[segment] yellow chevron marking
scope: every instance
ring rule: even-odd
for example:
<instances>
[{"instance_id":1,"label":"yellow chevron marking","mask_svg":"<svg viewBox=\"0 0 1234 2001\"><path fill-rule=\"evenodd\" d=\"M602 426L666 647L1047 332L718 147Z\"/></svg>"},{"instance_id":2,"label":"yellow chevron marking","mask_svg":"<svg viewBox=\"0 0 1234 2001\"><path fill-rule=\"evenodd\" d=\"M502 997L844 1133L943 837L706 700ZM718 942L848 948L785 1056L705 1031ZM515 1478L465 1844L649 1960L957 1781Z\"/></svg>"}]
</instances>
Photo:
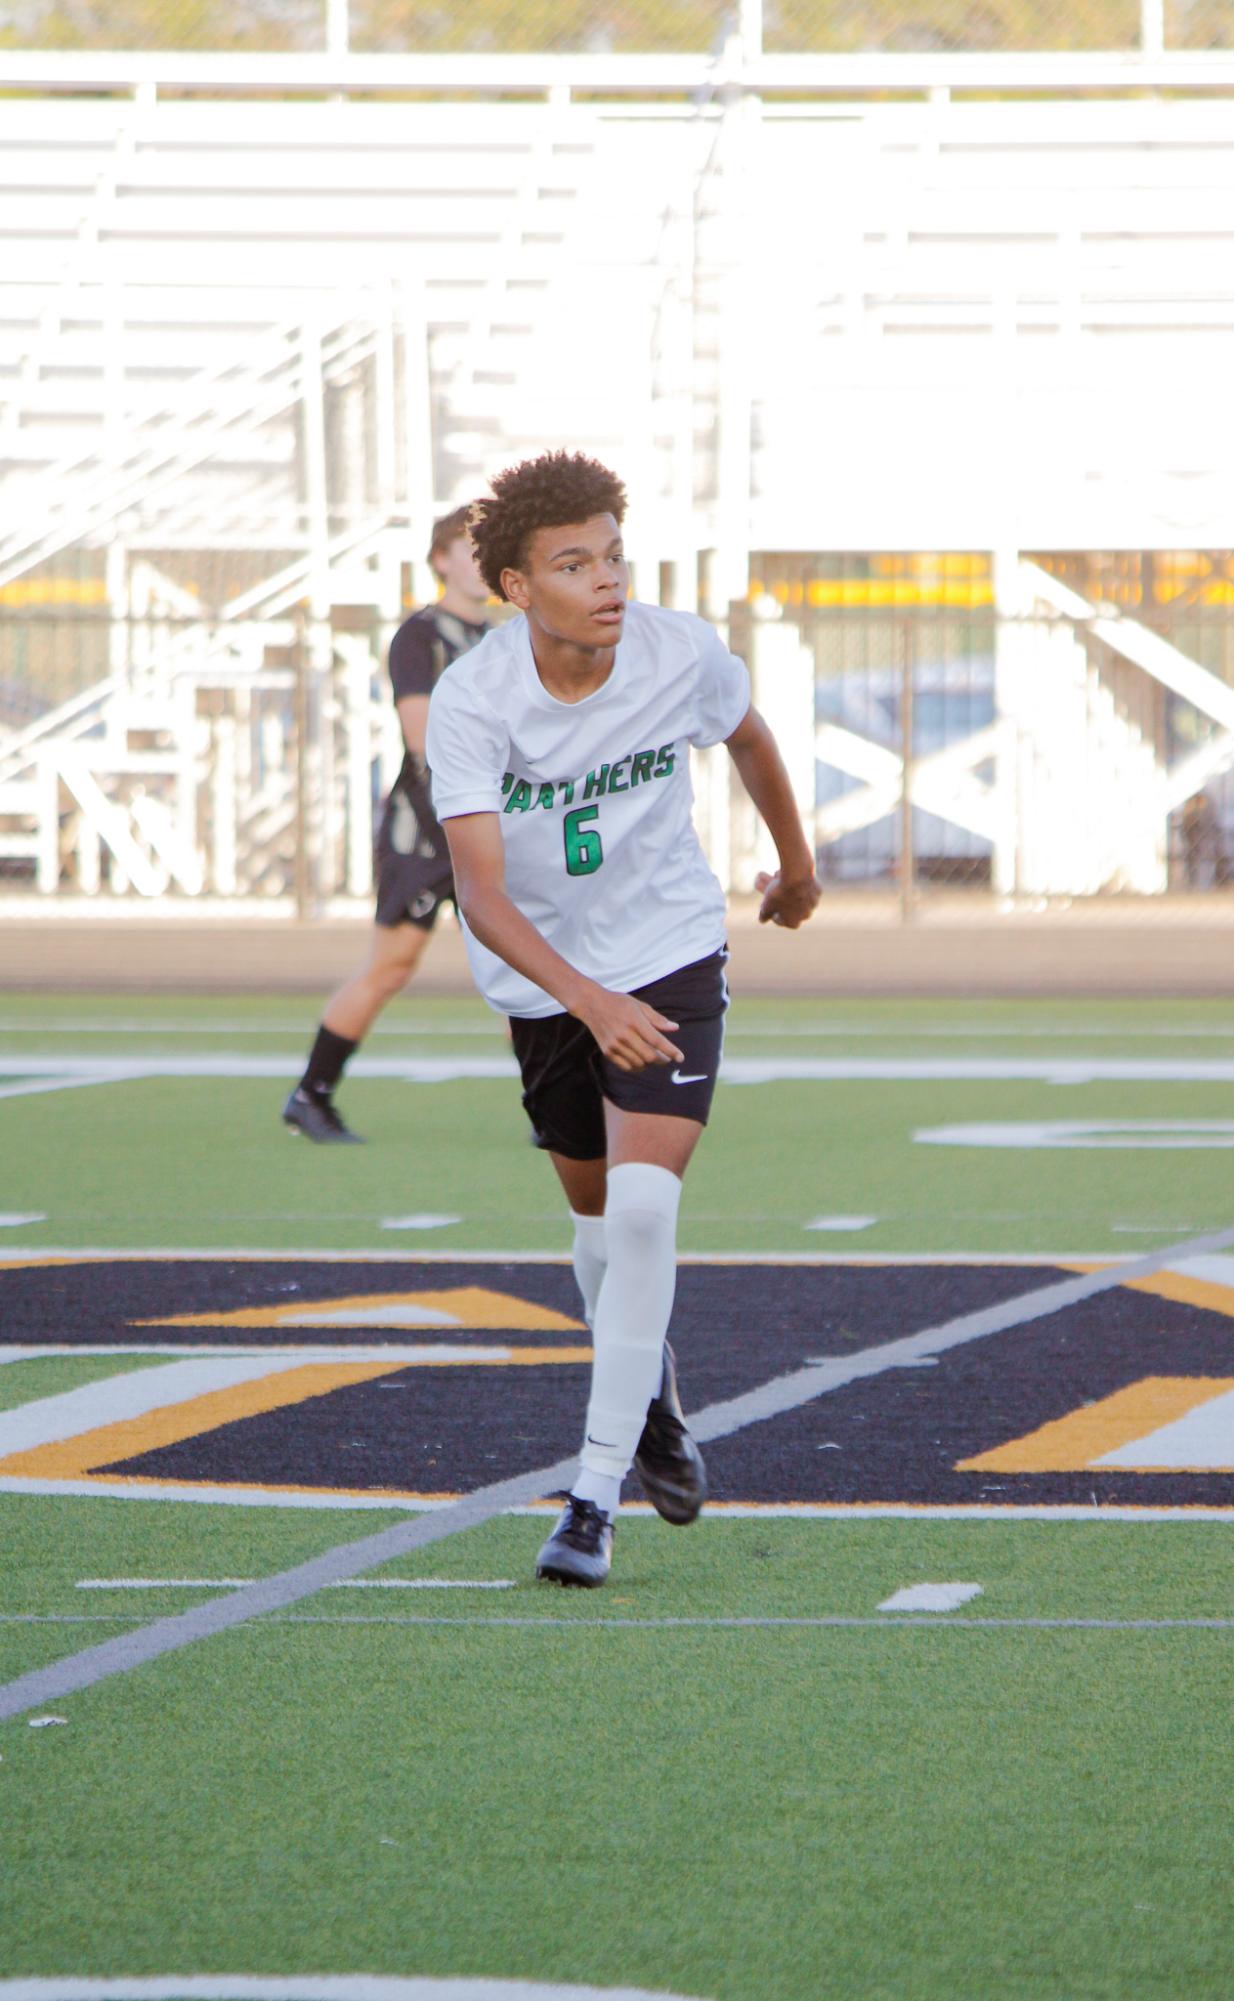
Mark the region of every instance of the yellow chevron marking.
<instances>
[{"instance_id":1,"label":"yellow chevron marking","mask_svg":"<svg viewBox=\"0 0 1234 2001\"><path fill-rule=\"evenodd\" d=\"M1234 1379L1203 1377L1149 1377L994 1449L958 1463L956 1470L1000 1471L1014 1473L1065 1472L1087 1470L1104 1455L1144 1437L1234 1387Z\"/></svg>"},{"instance_id":2,"label":"yellow chevron marking","mask_svg":"<svg viewBox=\"0 0 1234 2001\"><path fill-rule=\"evenodd\" d=\"M151 1327L227 1327L246 1328L375 1326L414 1329L430 1326L483 1330L586 1332L582 1322L516 1296L479 1287L461 1287L428 1291L369 1293L328 1298L304 1299L267 1306L135 1320L129 1325Z\"/></svg>"},{"instance_id":3,"label":"yellow chevron marking","mask_svg":"<svg viewBox=\"0 0 1234 2001\"><path fill-rule=\"evenodd\" d=\"M1234 1286L1197 1278L1167 1270L1163 1270L1144 1277L1124 1281L1125 1287L1167 1300L1234 1317ZM1071 1263L1060 1268L1082 1273L1109 1269L1108 1265Z\"/></svg>"}]
</instances>

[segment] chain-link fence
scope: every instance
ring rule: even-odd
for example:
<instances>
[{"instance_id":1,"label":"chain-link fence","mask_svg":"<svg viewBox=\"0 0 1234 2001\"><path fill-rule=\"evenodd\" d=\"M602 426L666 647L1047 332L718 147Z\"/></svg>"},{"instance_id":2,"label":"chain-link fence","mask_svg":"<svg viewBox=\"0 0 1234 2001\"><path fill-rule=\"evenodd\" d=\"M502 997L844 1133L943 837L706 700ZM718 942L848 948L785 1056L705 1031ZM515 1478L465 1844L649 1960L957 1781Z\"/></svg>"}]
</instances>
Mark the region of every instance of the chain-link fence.
<instances>
[{"instance_id":1,"label":"chain-link fence","mask_svg":"<svg viewBox=\"0 0 1234 2001\"><path fill-rule=\"evenodd\" d=\"M350 49L360 53L706 53L720 46L734 24L735 9L703 0L441 0L107 0L13 0L0 14L0 46L33 48L301 52ZM1159 33L1159 0L767 0L761 31L767 53L911 53L1126 50ZM1234 48L1234 9L1227 0L1164 0L1165 47L1192 50Z\"/></svg>"},{"instance_id":2,"label":"chain-link fence","mask_svg":"<svg viewBox=\"0 0 1234 2001\"><path fill-rule=\"evenodd\" d=\"M13 0L0 11L0 47L76 50L117 50L241 52L314 52L327 47L327 0L103 0Z\"/></svg>"},{"instance_id":3,"label":"chain-link fence","mask_svg":"<svg viewBox=\"0 0 1234 2001\"><path fill-rule=\"evenodd\" d=\"M1042 589L1011 613L998 603L988 555L756 555L750 601L731 607L730 641L752 664L757 698L782 744L828 889L898 898L905 916L930 899L957 893L1021 906L1114 895L1148 898L1234 890L1234 553L1051 555L1022 559ZM124 608L110 601L103 556L87 551L4 590L0 626L0 883L6 893L278 899L305 914L369 895L375 813L402 757L385 662L391 632L412 601L408 574L401 610L355 605L315 621L304 600L275 616L220 616L249 578L242 553L149 552L129 560ZM706 753L698 773L700 825L716 870L740 892L767 861L757 825L723 751ZM1042 593L1083 591L1091 616L1060 614Z\"/></svg>"}]
</instances>

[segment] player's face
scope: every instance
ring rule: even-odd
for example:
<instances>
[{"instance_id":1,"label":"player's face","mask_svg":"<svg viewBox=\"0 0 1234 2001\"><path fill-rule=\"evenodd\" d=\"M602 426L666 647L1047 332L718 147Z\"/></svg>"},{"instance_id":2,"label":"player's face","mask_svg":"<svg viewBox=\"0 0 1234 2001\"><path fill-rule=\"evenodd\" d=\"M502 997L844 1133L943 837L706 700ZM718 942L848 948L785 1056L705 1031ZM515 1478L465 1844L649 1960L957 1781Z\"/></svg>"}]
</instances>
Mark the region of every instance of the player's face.
<instances>
[{"instance_id":1,"label":"player's face","mask_svg":"<svg viewBox=\"0 0 1234 2001\"><path fill-rule=\"evenodd\" d=\"M490 593L477 568L474 548L469 536L460 534L443 551L439 551L435 560L435 566L441 582L446 589L482 604Z\"/></svg>"},{"instance_id":2,"label":"player's face","mask_svg":"<svg viewBox=\"0 0 1234 2001\"><path fill-rule=\"evenodd\" d=\"M504 572L503 583L512 602L528 613L544 632L565 643L596 651L614 647L620 639L630 580L618 522L607 512L580 523L538 530L529 538L523 570Z\"/></svg>"}]
</instances>

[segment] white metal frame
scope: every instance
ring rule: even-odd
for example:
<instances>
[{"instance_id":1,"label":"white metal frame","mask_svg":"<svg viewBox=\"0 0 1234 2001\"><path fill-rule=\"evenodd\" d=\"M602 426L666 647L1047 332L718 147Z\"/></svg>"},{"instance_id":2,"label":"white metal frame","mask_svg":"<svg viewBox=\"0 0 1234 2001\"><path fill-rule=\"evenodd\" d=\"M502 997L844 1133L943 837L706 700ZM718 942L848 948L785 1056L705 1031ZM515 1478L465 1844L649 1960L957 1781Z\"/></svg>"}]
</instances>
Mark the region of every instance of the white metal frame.
<instances>
[{"instance_id":1,"label":"white metal frame","mask_svg":"<svg viewBox=\"0 0 1234 2001\"><path fill-rule=\"evenodd\" d=\"M544 96L565 103L574 92L611 97L691 96L715 82L716 57L708 55L502 55L231 54L2 50L0 54L0 88L48 93L105 92L149 101L161 94L295 94L341 96L418 92ZM998 54L830 55L767 55L734 35L726 46L726 79L732 87L766 96L854 98L892 93L929 98L939 94L1113 95L1143 91L1202 92L1234 90L1234 52L1137 50L1103 53L1007 52Z\"/></svg>"}]
</instances>

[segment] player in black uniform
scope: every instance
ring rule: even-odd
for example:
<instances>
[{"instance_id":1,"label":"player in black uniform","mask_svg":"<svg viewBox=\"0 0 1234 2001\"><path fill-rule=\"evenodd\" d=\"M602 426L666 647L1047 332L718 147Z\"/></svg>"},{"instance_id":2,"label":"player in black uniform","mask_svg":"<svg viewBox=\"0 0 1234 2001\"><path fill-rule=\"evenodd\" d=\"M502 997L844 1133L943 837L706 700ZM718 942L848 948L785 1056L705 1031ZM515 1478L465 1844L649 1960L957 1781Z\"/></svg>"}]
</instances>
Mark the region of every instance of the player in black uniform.
<instances>
[{"instance_id":1,"label":"player in black uniform","mask_svg":"<svg viewBox=\"0 0 1234 2001\"><path fill-rule=\"evenodd\" d=\"M304 1075L284 1106L282 1117L290 1129L318 1143L359 1143L333 1105L333 1094L346 1063L385 1005L402 990L416 968L442 902L455 896L452 869L445 834L433 814L424 748L429 698L440 674L487 633L482 609L490 593L477 568L467 526L469 508L464 505L435 523L428 560L443 586L443 596L402 623L390 646L389 669L405 745L403 766L386 803L376 843L378 904L368 963L334 993L325 1010Z\"/></svg>"}]
</instances>

